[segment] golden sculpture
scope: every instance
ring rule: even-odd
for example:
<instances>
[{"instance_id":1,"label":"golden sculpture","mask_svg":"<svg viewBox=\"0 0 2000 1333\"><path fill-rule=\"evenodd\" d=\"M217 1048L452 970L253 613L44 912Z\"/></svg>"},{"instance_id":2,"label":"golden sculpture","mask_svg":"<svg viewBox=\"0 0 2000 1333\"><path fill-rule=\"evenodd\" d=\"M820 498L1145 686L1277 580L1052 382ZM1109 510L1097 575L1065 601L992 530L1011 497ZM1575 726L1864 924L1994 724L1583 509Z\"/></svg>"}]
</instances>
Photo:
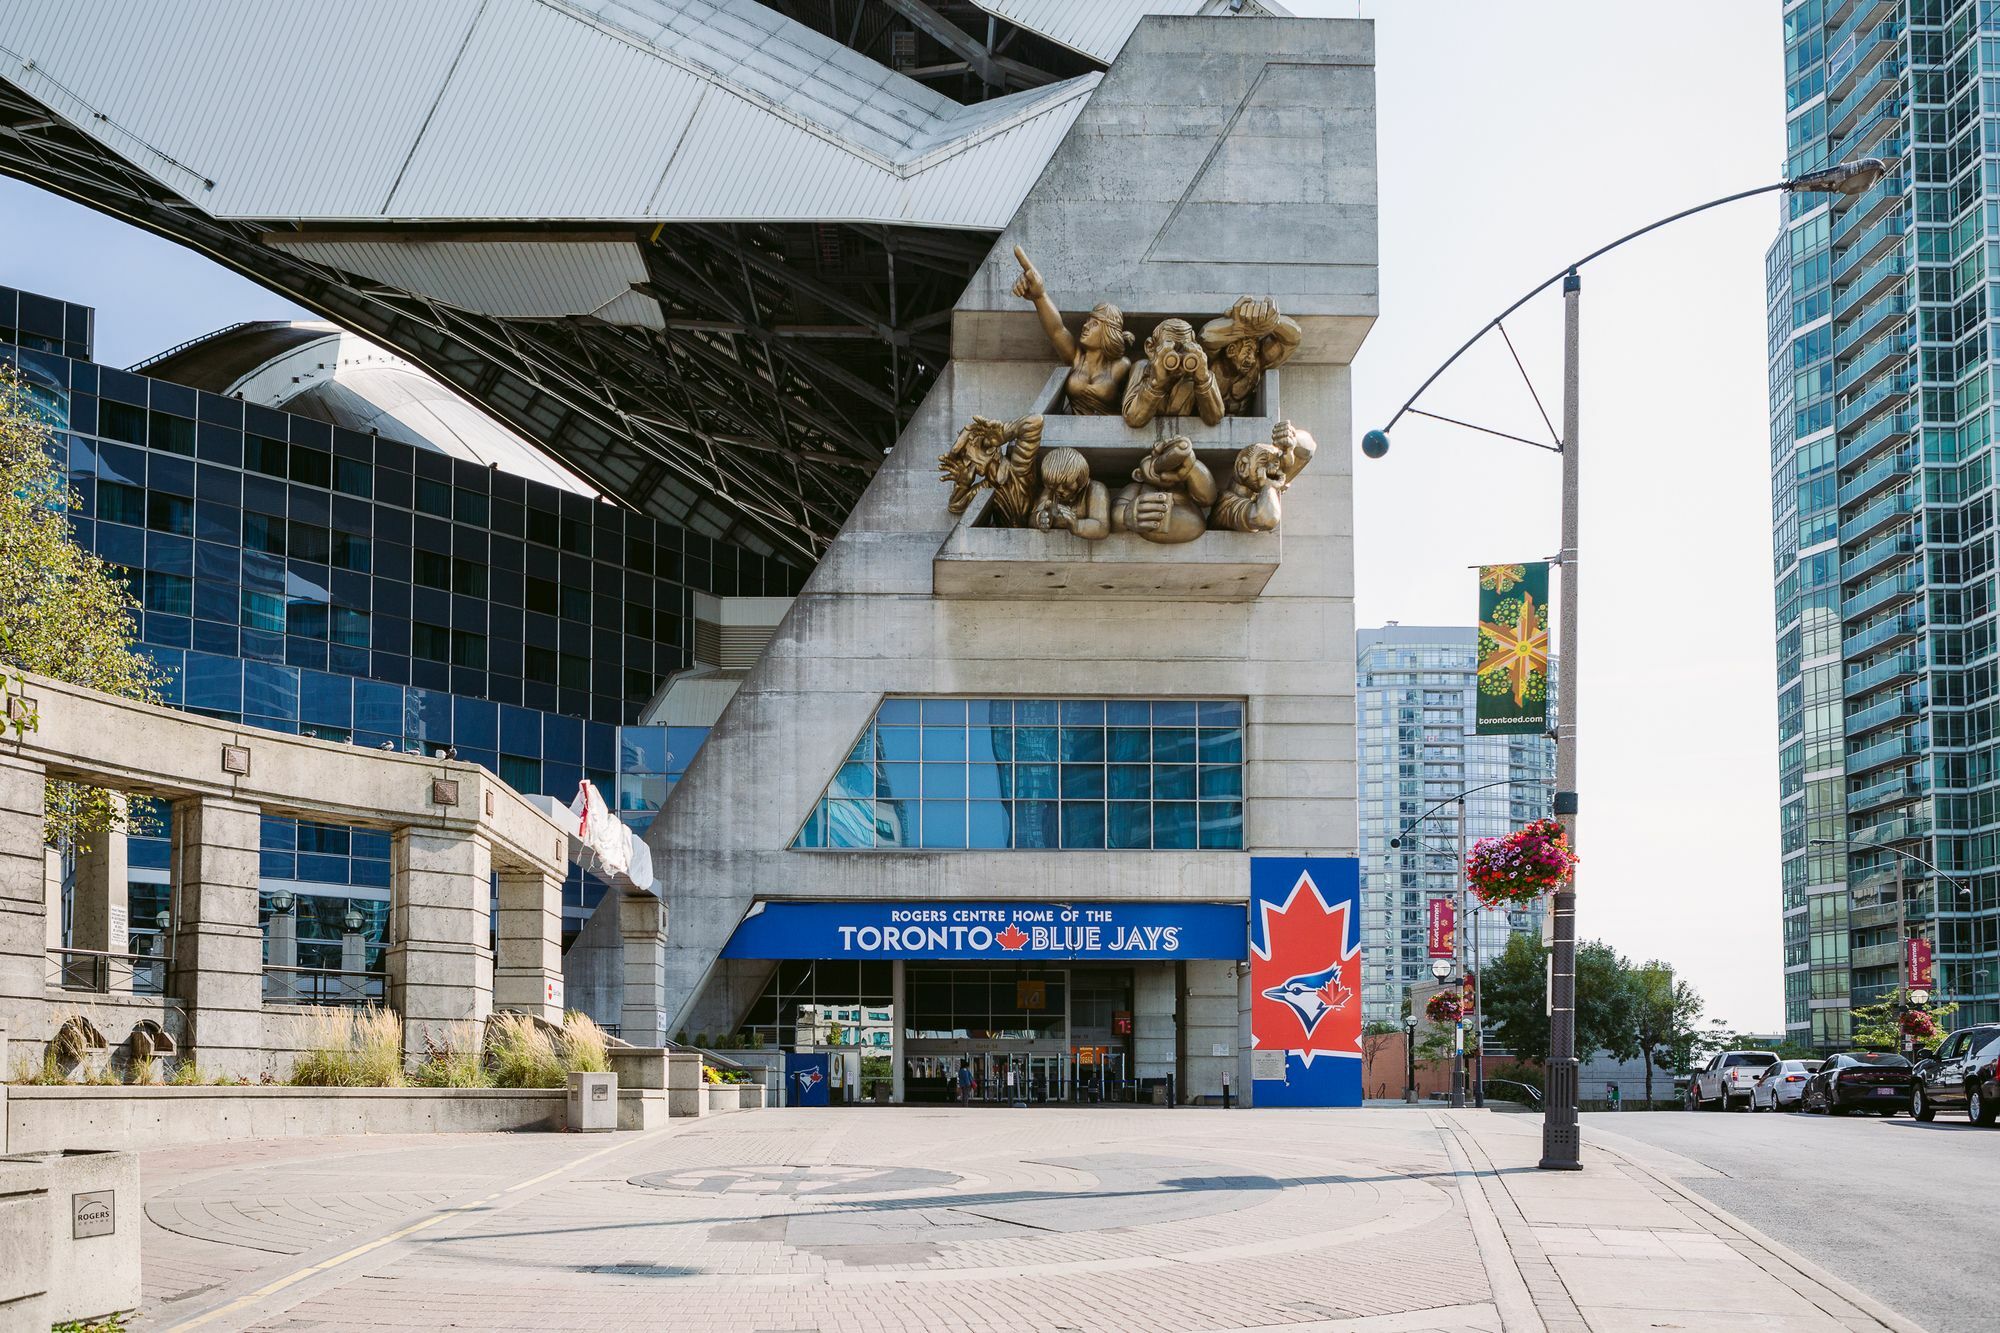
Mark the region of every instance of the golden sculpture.
<instances>
[{"instance_id":1,"label":"golden sculpture","mask_svg":"<svg viewBox=\"0 0 2000 1333\"><path fill-rule=\"evenodd\" d=\"M953 486L947 506L952 514L963 514L982 485L994 490L993 513L999 526L1027 526L1038 490L1036 458L1040 448L1044 422L1042 415L1029 415L1011 423L978 416L960 432L950 449L938 458L941 476Z\"/></svg>"},{"instance_id":2,"label":"golden sculpture","mask_svg":"<svg viewBox=\"0 0 2000 1333\"><path fill-rule=\"evenodd\" d=\"M1076 449L1056 448L1042 455L1040 469L1042 490L1032 512L1032 524L1041 530L1066 529L1087 540L1101 540L1111 532L1109 488L1092 478L1087 459Z\"/></svg>"},{"instance_id":3,"label":"golden sculpture","mask_svg":"<svg viewBox=\"0 0 2000 1333\"><path fill-rule=\"evenodd\" d=\"M1216 484L1208 468L1196 457L1192 443L1186 436L1173 436L1157 441L1111 506L1111 530L1132 532L1149 541L1164 544L1184 543L1198 538L1206 528L1206 514L1216 498Z\"/></svg>"},{"instance_id":4,"label":"golden sculpture","mask_svg":"<svg viewBox=\"0 0 2000 1333\"><path fill-rule=\"evenodd\" d=\"M1281 495L1311 460L1317 448L1313 436L1284 420L1274 424L1271 443L1255 443L1240 450L1234 461L1231 484L1215 502L1209 525L1215 529L1248 532L1269 532L1277 529L1281 520Z\"/></svg>"},{"instance_id":5,"label":"golden sculpture","mask_svg":"<svg viewBox=\"0 0 2000 1333\"><path fill-rule=\"evenodd\" d=\"M1219 382L1226 411L1234 415L1251 415L1253 398L1262 381L1263 372L1283 364L1297 351L1303 335L1298 323L1280 313L1273 301L1245 296L1238 299L1226 315L1208 321L1201 330L1201 341Z\"/></svg>"},{"instance_id":6,"label":"golden sculpture","mask_svg":"<svg viewBox=\"0 0 2000 1333\"><path fill-rule=\"evenodd\" d=\"M1162 319L1145 341L1146 356L1134 367L1123 399L1122 414L1128 426L1144 427L1157 416L1181 417L1197 414L1206 425L1217 425L1224 415L1224 400L1206 355L1189 322L1178 318Z\"/></svg>"},{"instance_id":7,"label":"golden sculpture","mask_svg":"<svg viewBox=\"0 0 2000 1333\"><path fill-rule=\"evenodd\" d=\"M1132 364L1126 354L1133 340L1125 330L1122 310L1109 302L1097 304L1077 335L1070 334L1060 313L1046 293L1041 275L1018 245L1013 253L1023 272L1012 288L1014 296L1033 302L1041 324L1059 359L1072 367L1064 385L1070 412L1079 415L1110 415L1120 410Z\"/></svg>"}]
</instances>

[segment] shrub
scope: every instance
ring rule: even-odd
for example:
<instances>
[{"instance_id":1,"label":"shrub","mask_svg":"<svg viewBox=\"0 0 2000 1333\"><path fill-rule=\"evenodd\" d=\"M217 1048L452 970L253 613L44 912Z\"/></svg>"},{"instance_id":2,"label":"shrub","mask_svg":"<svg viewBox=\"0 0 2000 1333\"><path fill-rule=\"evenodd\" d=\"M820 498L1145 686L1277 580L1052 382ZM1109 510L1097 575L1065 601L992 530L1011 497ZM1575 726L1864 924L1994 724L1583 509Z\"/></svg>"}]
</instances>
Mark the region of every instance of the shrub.
<instances>
[{"instance_id":1,"label":"shrub","mask_svg":"<svg viewBox=\"0 0 2000 1333\"><path fill-rule=\"evenodd\" d=\"M404 1085L402 1020L395 1013L372 1008L315 1013L307 1019L307 1040L288 1081L295 1086L344 1087L391 1087Z\"/></svg>"},{"instance_id":2,"label":"shrub","mask_svg":"<svg viewBox=\"0 0 2000 1333\"><path fill-rule=\"evenodd\" d=\"M126 1071L126 1082L137 1085L148 1085L155 1082L158 1068L156 1058L152 1054L128 1060Z\"/></svg>"},{"instance_id":3,"label":"shrub","mask_svg":"<svg viewBox=\"0 0 2000 1333\"><path fill-rule=\"evenodd\" d=\"M486 1037L486 1057L494 1086L506 1088L556 1088L564 1086L567 1072L556 1041L545 1027L522 1013L497 1013L488 1022Z\"/></svg>"},{"instance_id":4,"label":"shrub","mask_svg":"<svg viewBox=\"0 0 2000 1333\"><path fill-rule=\"evenodd\" d=\"M587 1014L572 1010L564 1015L564 1033L561 1052L566 1072L608 1073L611 1069L607 1034Z\"/></svg>"},{"instance_id":5,"label":"shrub","mask_svg":"<svg viewBox=\"0 0 2000 1333\"><path fill-rule=\"evenodd\" d=\"M471 1088L491 1086L491 1081L485 1069L476 1036L469 1025L454 1025L441 1036L426 1028L424 1035L424 1054L410 1076L413 1086L432 1088Z\"/></svg>"}]
</instances>

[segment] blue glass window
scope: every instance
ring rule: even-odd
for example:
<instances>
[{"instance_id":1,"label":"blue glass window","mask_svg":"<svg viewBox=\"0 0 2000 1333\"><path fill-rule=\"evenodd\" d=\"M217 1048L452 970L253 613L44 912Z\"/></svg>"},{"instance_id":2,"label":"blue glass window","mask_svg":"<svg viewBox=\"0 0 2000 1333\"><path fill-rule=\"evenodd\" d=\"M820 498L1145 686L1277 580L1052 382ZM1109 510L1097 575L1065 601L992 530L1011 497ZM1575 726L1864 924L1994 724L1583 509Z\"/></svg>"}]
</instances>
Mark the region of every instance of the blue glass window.
<instances>
[{"instance_id":1,"label":"blue glass window","mask_svg":"<svg viewBox=\"0 0 2000 1333\"><path fill-rule=\"evenodd\" d=\"M1000 849L1241 850L1242 837L1243 704L1230 700L974 699L897 697L885 699L808 813L792 845L801 849ZM636 760L657 763L646 729L625 728L622 737L625 773L637 772Z\"/></svg>"}]
</instances>

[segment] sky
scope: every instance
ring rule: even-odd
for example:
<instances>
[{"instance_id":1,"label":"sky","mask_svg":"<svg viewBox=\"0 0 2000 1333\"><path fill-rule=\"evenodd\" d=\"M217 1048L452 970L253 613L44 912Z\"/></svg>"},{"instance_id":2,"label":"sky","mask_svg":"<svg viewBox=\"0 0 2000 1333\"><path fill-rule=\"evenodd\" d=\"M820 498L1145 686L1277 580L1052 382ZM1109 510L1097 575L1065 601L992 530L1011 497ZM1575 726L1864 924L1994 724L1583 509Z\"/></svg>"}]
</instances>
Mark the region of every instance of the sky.
<instances>
[{"instance_id":1,"label":"sky","mask_svg":"<svg viewBox=\"0 0 2000 1333\"><path fill-rule=\"evenodd\" d=\"M1580 683L1579 930L1639 960L1668 960L1703 993L1710 1014L1746 1031L1777 1031L1783 1022L1778 875L1775 661L1771 570L1763 253L1776 232L1780 204L1767 197L1688 220L1594 263L1583 271L1581 612ZM1667 7L1579 0L1289 0L1293 12L1377 21L1382 314L1355 363L1355 436L1386 419L1446 355L1519 295L1607 240L1697 202L1777 180L1784 160L1780 31L1776 0L1685 0ZM1467 624L1475 614L1473 564L1552 556L1558 544L1559 459L1553 454L1406 417L1385 460L1355 459L1357 624ZM122 366L235 321L310 316L196 254L16 182L0 179L0 282L98 307L98 360ZM1547 433L1503 342L1489 337L1424 396L1423 408L1534 438ZM1550 293L1509 322L1508 329L1552 416L1560 397L1560 296Z\"/></svg>"}]
</instances>

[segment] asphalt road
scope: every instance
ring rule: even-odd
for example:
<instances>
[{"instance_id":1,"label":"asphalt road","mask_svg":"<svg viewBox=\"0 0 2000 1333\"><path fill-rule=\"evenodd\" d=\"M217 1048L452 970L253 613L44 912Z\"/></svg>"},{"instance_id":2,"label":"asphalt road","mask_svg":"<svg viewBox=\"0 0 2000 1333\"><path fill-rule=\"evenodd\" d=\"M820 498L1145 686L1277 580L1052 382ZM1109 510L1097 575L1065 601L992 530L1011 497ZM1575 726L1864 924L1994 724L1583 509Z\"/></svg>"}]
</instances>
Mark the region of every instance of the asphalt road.
<instances>
[{"instance_id":1,"label":"asphalt road","mask_svg":"<svg viewBox=\"0 0 2000 1333\"><path fill-rule=\"evenodd\" d=\"M1783 1114L1657 1112L1585 1115L1585 1135L1598 1128L1687 1157L1721 1174L1675 1173L1682 1184L1843 1278L1935 1333L1991 1333L2000 1323L2000 1130L1974 1128L1954 1111L1925 1126L1910 1119ZM1650 1165L1672 1171L1671 1163L1648 1158Z\"/></svg>"}]
</instances>

